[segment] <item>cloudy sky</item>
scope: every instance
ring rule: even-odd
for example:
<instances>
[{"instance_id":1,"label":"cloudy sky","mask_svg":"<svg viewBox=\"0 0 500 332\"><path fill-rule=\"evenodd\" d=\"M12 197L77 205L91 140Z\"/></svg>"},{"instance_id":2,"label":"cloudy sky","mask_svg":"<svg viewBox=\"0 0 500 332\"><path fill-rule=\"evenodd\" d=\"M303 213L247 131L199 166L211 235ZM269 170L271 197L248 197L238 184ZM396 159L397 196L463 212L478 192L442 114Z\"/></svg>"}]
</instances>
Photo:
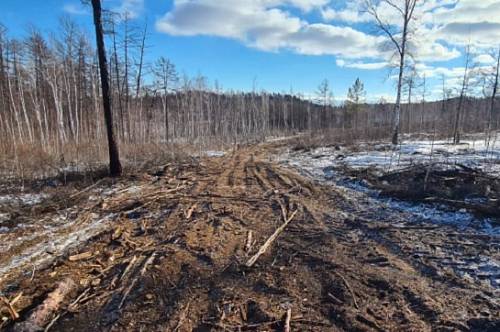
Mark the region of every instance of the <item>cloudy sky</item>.
<instances>
[{"instance_id":1,"label":"cloudy sky","mask_svg":"<svg viewBox=\"0 0 500 332\"><path fill-rule=\"evenodd\" d=\"M121 12L129 12L135 24L142 25L147 22L150 30L148 56L151 60L162 55L173 60L179 70L191 75L201 74L220 82L224 88L250 90L253 86L273 92L292 91L312 95L323 78L329 79L336 100L342 100L350 86L358 76L364 81L369 98L375 100L383 96L390 100L395 87L389 68L393 59L393 52L387 48L388 39L376 30L372 17L364 10L363 1L297 0L104 0L104 7ZM439 98L443 76L449 87L456 85L463 73L465 46L471 43L472 57L477 68L487 70L495 61L489 54L500 44L500 0L418 0L412 31L411 51L419 74L426 77L428 99ZM69 15L81 24L91 29L90 9L81 5L80 0L1 0L0 4L1 20L13 34L23 35L30 22L44 30L56 30L60 15ZM396 31L402 22L397 11L389 5L375 1L381 17ZM398 4L404 0L391 0Z\"/></svg>"}]
</instances>

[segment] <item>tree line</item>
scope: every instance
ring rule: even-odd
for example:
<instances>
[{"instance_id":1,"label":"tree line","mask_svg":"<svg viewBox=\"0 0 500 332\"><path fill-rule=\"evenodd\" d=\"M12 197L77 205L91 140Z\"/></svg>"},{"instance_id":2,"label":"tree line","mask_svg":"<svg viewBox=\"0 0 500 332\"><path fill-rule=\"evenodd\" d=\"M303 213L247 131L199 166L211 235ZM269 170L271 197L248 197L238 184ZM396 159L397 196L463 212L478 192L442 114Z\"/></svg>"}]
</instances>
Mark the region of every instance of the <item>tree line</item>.
<instances>
[{"instance_id":1,"label":"tree line","mask_svg":"<svg viewBox=\"0 0 500 332\"><path fill-rule=\"evenodd\" d=\"M349 90L347 101L341 105L335 105L328 81L320 83L315 100L294 93L268 93L264 91L241 92L222 89L217 82L212 84L204 76L190 77L179 73L169 58L163 57L149 63L146 61L148 26L134 26L127 14L121 15L105 12L102 16L95 17L96 34L101 21L103 54L98 54L100 41L97 36L97 49L93 46L95 42L86 31L66 17L61 19L59 33L44 34L35 27L31 27L24 39L11 38L6 28L0 25L0 148L3 155L12 156L20 147L30 146L53 155L63 155L68 146L76 147L92 145L104 150L103 143L116 136L116 147L109 146L110 153L120 145L137 145L175 143L204 144L222 144L264 140L271 136L285 136L300 132L335 135L339 139L362 139L386 137L391 131L394 140L396 129L407 133L436 131L456 136L458 128L462 131L484 131L489 133L498 129L499 115L495 107L498 67L497 63L494 88L490 98L475 98L468 94L470 77L467 67L462 88L457 96L443 85L443 99L437 102L426 102L425 82L420 102L413 102L411 97L418 93L415 83L418 78L402 64L398 82L398 99L394 105L384 101L368 104L362 81L357 78ZM104 121L105 107L111 118ZM103 63L98 60L103 55L107 60ZM403 95L405 87L407 92L406 104ZM101 1L92 0L94 6ZM110 119L115 121L107 128Z\"/></svg>"}]
</instances>

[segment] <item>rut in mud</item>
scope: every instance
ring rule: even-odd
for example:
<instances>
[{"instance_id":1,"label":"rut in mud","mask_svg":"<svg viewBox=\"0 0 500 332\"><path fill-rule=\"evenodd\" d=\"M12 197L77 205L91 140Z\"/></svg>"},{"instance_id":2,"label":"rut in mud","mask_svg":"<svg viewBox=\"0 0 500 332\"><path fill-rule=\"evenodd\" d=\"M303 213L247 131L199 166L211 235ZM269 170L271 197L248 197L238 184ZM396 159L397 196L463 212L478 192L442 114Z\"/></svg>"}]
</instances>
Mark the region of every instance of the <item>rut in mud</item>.
<instances>
[{"instance_id":1,"label":"rut in mud","mask_svg":"<svg viewBox=\"0 0 500 332\"><path fill-rule=\"evenodd\" d=\"M421 232L409 229L392 232L390 237L379 235L386 224L357 213L354 203L338 188L321 185L266 160L266 149L247 148L235 151L222 158L202 158L183 164L167 165L156 172L121 183L101 183L101 189L114 188L106 195L96 196L94 189L79 194L73 219L76 225L91 225L91 220L109 219L89 241L83 239L80 245L64 247L41 267L35 268L27 263L8 267L17 256L32 249L36 243L28 243L15 250L7 248L1 262L5 272L0 281L0 289L5 297L2 309L3 329L20 330L59 284L70 278L73 286L60 302L41 321L53 331L81 330L132 331L198 331L283 330L288 319L293 330L302 331L453 331L497 331L500 323L500 308L493 289L460 278L451 271L434 271L426 264L407 255L406 249L419 240L410 237ZM287 219L291 219L285 229L250 268L246 263ZM42 221L69 207L61 203L38 213ZM20 317L13 321L13 310ZM31 257L31 263L37 262L37 257Z\"/></svg>"}]
</instances>

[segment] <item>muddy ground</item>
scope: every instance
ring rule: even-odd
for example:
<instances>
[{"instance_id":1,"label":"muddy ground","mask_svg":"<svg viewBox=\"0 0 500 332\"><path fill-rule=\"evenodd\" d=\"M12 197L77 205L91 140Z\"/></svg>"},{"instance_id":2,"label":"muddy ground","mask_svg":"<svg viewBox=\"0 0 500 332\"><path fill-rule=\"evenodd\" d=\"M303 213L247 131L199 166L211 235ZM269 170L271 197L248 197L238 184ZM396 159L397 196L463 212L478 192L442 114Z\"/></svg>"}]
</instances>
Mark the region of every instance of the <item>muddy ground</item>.
<instances>
[{"instance_id":1,"label":"muddy ground","mask_svg":"<svg viewBox=\"0 0 500 332\"><path fill-rule=\"evenodd\" d=\"M261 331L313 331L500 331L500 307L498 290L488 284L462 278L453 270L434 264L433 259L413 253L416 247L426 247L427 252L448 241L480 255L487 250L498 256L498 237L483 237L477 241L457 231L446 233L424 225L403 225L395 229L385 221L360 212L354 199L335 186L320 184L270 160L269 156L277 153L277 146L258 146L238 149L218 158L199 158L164 166L147 174L131 175L119 180L103 179L85 190L84 186L49 190L49 197L33 204L4 208L0 212L9 215L10 228L16 222L25 226L0 234L3 245L0 260L1 329L25 332L39 328L56 331ZM286 226L253 265L248 262L286 221Z\"/></svg>"}]
</instances>

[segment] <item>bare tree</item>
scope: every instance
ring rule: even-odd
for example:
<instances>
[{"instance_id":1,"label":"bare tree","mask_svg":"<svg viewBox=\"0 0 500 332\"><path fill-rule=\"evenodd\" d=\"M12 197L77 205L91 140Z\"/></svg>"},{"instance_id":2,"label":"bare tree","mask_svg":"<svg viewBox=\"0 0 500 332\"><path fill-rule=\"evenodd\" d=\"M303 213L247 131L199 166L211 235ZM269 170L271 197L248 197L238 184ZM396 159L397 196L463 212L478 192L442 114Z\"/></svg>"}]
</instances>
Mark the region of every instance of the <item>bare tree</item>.
<instances>
[{"instance_id":1,"label":"bare tree","mask_svg":"<svg viewBox=\"0 0 500 332\"><path fill-rule=\"evenodd\" d=\"M421 111L420 118L419 133L422 133L425 115L425 108L427 92L427 83L426 74L424 73L422 80L421 86L422 90L421 101Z\"/></svg>"},{"instance_id":2,"label":"bare tree","mask_svg":"<svg viewBox=\"0 0 500 332\"><path fill-rule=\"evenodd\" d=\"M496 55L496 64L493 70L493 79L492 90L490 100L490 104L488 116L487 133L487 145L489 148L490 140L491 142L491 137L493 117L495 107L495 103L498 90L499 79L500 67L500 45Z\"/></svg>"},{"instance_id":3,"label":"bare tree","mask_svg":"<svg viewBox=\"0 0 500 332\"><path fill-rule=\"evenodd\" d=\"M327 107L331 102L333 95L330 89L330 85L328 80L324 79L320 84L317 89L318 101L323 107L323 110L326 110Z\"/></svg>"},{"instance_id":4,"label":"bare tree","mask_svg":"<svg viewBox=\"0 0 500 332\"><path fill-rule=\"evenodd\" d=\"M453 131L453 144L460 144L461 134L461 126L462 116L464 105L465 100L468 90L470 80L471 64L471 46L469 43L466 48L465 55L465 64L463 77L461 86L460 90L459 101L456 111L455 115Z\"/></svg>"},{"instance_id":5,"label":"bare tree","mask_svg":"<svg viewBox=\"0 0 500 332\"><path fill-rule=\"evenodd\" d=\"M111 176L120 176L122 172L121 164L119 158L119 152L113 130L113 121L111 105L111 101L109 87L109 79L106 54L103 33L102 19L101 15L102 11L101 4L101 0L91 0L92 5L96 37L96 41L99 63L103 104L107 133L109 156L110 165L109 166Z\"/></svg>"},{"instance_id":6,"label":"bare tree","mask_svg":"<svg viewBox=\"0 0 500 332\"><path fill-rule=\"evenodd\" d=\"M162 92L161 97L163 108L164 115L165 137L166 141L170 140L169 139L169 118L168 95L173 84L178 81L178 75L174 64L170 60L163 57L160 57L155 64L153 71L156 77L159 88Z\"/></svg>"},{"instance_id":7,"label":"bare tree","mask_svg":"<svg viewBox=\"0 0 500 332\"><path fill-rule=\"evenodd\" d=\"M403 81L403 87L406 91L408 95L407 96L407 127L408 133L412 133L412 118L413 114L412 103L413 92L416 85L416 81L418 77L416 70L414 65L412 65L407 67L407 72L404 76Z\"/></svg>"},{"instance_id":8,"label":"bare tree","mask_svg":"<svg viewBox=\"0 0 500 332\"><path fill-rule=\"evenodd\" d=\"M397 25L389 23L387 20L380 16L379 8L374 0L365 0L367 11L375 20L378 28L387 36L395 48L399 59L399 71L397 87L397 95L394 107L392 141L393 145L397 145L400 127L401 107L401 99L405 62L408 51L408 44L410 28L409 26L414 17L414 11L418 0L381 0L377 2L380 4L385 4L394 9L402 19L402 28L398 28Z\"/></svg>"},{"instance_id":9,"label":"bare tree","mask_svg":"<svg viewBox=\"0 0 500 332\"><path fill-rule=\"evenodd\" d=\"M144 61L144 55L146 44L147 31L148 27L147 22L145 22L144 27L143 33L141 37L140 53L138 67L138 71L136 79L136 87L135 98L138 99L140 93L142 76Z\"/></svg>"}]
</instances>

